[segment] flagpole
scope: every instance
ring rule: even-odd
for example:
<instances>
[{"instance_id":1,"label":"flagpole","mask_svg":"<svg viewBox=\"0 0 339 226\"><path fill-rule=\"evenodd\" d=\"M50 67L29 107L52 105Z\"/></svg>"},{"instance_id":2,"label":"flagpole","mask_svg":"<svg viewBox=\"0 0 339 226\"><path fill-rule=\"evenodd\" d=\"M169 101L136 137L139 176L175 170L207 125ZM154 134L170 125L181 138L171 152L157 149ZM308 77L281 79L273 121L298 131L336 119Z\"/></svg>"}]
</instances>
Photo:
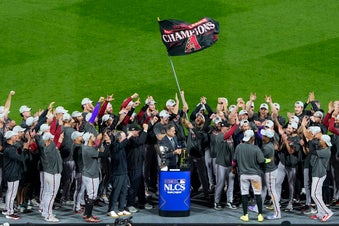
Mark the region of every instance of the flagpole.
<instances>
[{"instance_id":1,"label":"flagpole","mask_svg":"<svg viewBox=\"0 0 339 226\"><path fill-rule=\"evenodd\" d=\"M172 61L170 54L169 57L168 55L169 59L173 73L175 78L178 90L181 97L183 103L183 100L181 94L181 90L178 79L176 73L173 62Z\"/></svg>"},{"instance_id":2,"label":"flagpole","mask_svg":"<svg viewBox=\"0 0 339 226\"><path fill-rule=\"evenodd\" d=\"M181 90L178 79L176 73L173 62L172 61L171 57L172 56L168 55L171 66L176 82L179 93L179 94L181 98L182 103L184 104L184 100L182 95L181 94ZM189 120L187 113L185 114L188 121L188 118Z\"/></svg>"}]
</instances>

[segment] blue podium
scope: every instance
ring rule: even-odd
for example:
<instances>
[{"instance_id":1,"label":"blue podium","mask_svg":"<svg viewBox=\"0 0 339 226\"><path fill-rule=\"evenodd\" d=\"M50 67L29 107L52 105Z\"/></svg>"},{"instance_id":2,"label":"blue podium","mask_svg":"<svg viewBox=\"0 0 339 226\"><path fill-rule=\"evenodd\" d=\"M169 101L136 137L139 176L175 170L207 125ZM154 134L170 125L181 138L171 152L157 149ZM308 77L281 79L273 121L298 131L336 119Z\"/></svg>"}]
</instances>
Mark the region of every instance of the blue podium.
<instances>
[{"instance_id":1,"label":"blue podium","mask_svg":"<svg viewBox=\"0 0 339 226\"><path fill-rule=\"evenodd\" d=\"M180 171L179 169L172 171L160 171L159 180L159 216L170 217L184 217L190 215L190 171Z\"/></svg>"}]
</instances>

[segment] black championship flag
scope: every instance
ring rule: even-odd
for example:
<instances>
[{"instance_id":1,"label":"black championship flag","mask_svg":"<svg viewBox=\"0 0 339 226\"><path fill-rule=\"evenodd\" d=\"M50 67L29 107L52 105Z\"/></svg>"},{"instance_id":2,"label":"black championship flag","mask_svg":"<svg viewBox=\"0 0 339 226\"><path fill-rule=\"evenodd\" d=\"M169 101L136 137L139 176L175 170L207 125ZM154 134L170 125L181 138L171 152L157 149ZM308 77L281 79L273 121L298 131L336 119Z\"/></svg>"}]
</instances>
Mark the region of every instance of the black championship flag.
<instances>
[{"instance_id":1,"label":"black championship flag","mask_svg":"<svg viewBox=\"0 0 339 226\"><path fill-rule=\"evenodd\" d=\"M206 17L193 24L190 24L186 22L172 19L159 21L160 29L162 37L163 42L167 48L168 54L170 56L176 56L190 54L202 50L211 46L218 40L219 27L219 23L212 19Z\"/></svg>"}]
</instances>

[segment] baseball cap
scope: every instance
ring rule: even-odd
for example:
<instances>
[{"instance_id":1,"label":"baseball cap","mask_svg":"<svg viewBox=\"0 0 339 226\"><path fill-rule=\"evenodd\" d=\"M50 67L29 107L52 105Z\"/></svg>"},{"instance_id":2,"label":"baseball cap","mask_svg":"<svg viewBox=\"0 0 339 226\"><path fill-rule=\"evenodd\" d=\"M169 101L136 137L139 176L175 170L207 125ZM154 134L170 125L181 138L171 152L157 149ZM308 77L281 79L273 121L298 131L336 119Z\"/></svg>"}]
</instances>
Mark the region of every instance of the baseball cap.
<instances>
[{"instance_id":1,"label":"baseball cap","mask_svg":"<svg viewBox=\"0 0 339 226\"><path fill-rule=\"evenodd\" d=\"M26 125L28 126L32 126L34 122L37 122L39 118L37 117L33 117L31 116L27 118L26 121Z\"/></svg>"},{"instance_id":2,"label":"baseball cap","mask_svg":"<svg viewBox=\"0 0 339 226\"><path fill-rule=\"evenodd\" d=\"M20 113L27 112L31 111L31 108L27 107L26 105L22 105L19 110Z\"/></svg>"},{"instance_id":3,"label":"baseball cap","mask_svg":"<svg viewBox=\"0 0 339 226\"><path fill-rule=\"evenodd\" d=\"M330 136L326 134L323 134L321 137L322 140L326 143L328 147L331 147L332 145Z\"/></svg>"},{"instance_id":4,"label":"baseball cap","mask_svg":"<svg viewBox=\"0 0 339 226\"><path fill-rule=\"evenodd\" d=\"M59 106L57 108L56 106L55 113L57 114L61 113L64 114L68 112L68 111L63 108L65 107Z\"/></svg>"},{"instance_id":5,"label":"baseball cap","mask_svg":"<svg viewBox=\"0 0 339 226\"><path fill-rule=\"evenodd\" d=\"M293 121L288 124L291 125L292 128L297 129L298 129L298 124L295 122Z\"/></svg>"},{"instance_id":6,"label":"baseball cap","mask_svg":"<svg viewBox=\"0 0 339 226\"><path fill-rule=\"evenodd\" d=\"M64 121L70 121L71 119L71 115L68 113L64 113L62 119Z\"/></svg>"},{"instance_id":7,"label":"baseball cap","mask_svg":"<svg viewBox=\"0 0 339 226\"><path fill-rule=\"evenodd\" d=\"M44 141L52 139L54 139L54 135L53 135L49 132L45 132L42 136L42 138Z\"/></svg>"},{"instance_id":8,"label":"baseball cap","mask_svg":"<svg viewBox=\"0 0 339 226\"><path fill-rule=\"evenodd\" d=\"M83 136L84 133L83 132L75 131L73 133L72 131L71 138L73 140L74 140L78 138L79 137Z\"/></svg>"},{"instance_id":9,"label":"baseball cap","mask_svg":"<svg viewBox=\"0 0 339 226\"><path fill-rule=\"evenodd\" d=\"M294 115L290 117L291 122L294 122L298 124L300 120L299 117L298 117Z\"/></svg>"},{"instance_id":10,"label":"baseball cap","mask_svg":"<svg viewBox=\"0 0 339 226\"><path fill-rule=\"evenodd\" d=\"M205 118L203 114L199 112L197 113L196 114L196 119L198 116L202 117L202 118L205 122Z\"/></svg>"},{"instance_id":11,"label":"baseball cap","mask_svg":"<svg viewBox=\"0 0 339 226\"><path fill-rule=\"evenodd\" d=\"M0 118L3 118L5 116L2 112L0 115Z\"/></svg>"},{"instance_id":12,"label":"baseball cap","mask_svg":"<svg viewBox=\"0 0 339 226\"><path fill-rule=\"evenodd\" d=\"M247 110L241 110L239 113L239 115L242 115L247 114L248 116L248 114Z\"/></svg>"},{"instance_id":13,"label":"baseball cap","mask_svg":"<svg viewBox=\"0 0 339 226\"><path fill-rule=\"evenodd\" d=\"M249 122L248 120L243 120L240 122L240 126L243 126L250 123Z\"/></svg>"},{"instance_id":14,"label":"baseball cap","mask_svg":"<svg viewBox=\"0 0 339 226\"><path fill-rule=\"evenodd\" d=\"M81 113L79 111L75 111L71 113L73 114L71 116L74 118L81 116Z\"/></svg>"},{"instance_id":15,"label":"baseball cap","mask_svg":"<svg viewBox=\"0 0 339 226\"><path fill-rule=\"evenodd\" d=\"M22 127L18 125L16 126L11 130L16 133L23 132L25 131L25 128L22 128Z\"/></svg>"},{"instance_id":16,"label":"baseball cap","mask_svg":"<svg viewBox=\"0 0 339 226\"><path fill-rule=\"evenodd\" d=\"M148 97L145 101L145 104L150 105L157 104L155 103L158 103L153 100L149 100Z\"/></svg>"},{"instance_id":17,"label":"baseball cap","mask_svg":"<svg viewBox=\"0 0 339 226\"><path fill-rule=\"evenodd\" d=\"M159 117L168 118L170 116L168 112L169 111L163 110L159 113Z\"/></svg>"},{"instance_id":18,"label":"baseball cap","mask_svg":"<svg viewBox=\"0 0 339 226\"><path fill-rule=\"evenodd\" d=\"M41 125L39 131L40 132L42 133L50 129L50 126L47 124L45 123Z\"/></svg>"},{"instance_id":19,"label":"baseball cap","mask_svg":"<svg viewBox=\"0 0 339 226\"><path fill-rule=\"evenodd\" d=\"M217 124L223 121L221 119L220 117L215 117L213 120L214 124Z\"/></svg>"},{"instance_id":20,"label":"baseball cap","mask_svg":"<svg viewBox=\"0 0 339 226\"><path fill-rule=\"evenodd\" d=\"M321 128L318 126L311 126L307 129L314 135L318 133L321 132Z\"/></svg>"},{"instance_id":21,"label":"baseball cap","mask_svg":"<svg viewBox=\"0 0 339 226\"><path fill-rule=\"evenodd\" d=\"M228 110L231 112L233 111L236 106L234 105L230 105Z\"/></svg>"},{"instance_id":22,"label":"baseball cap","mask_svg":"<svg viewBox=\"0 0 339 226\"><path fill-rule=\"evenodd\" d=\"M167 99L166 106L171 106L172 107L176 105L176 103L173 99L169 99L168 101Z\"/></svg>"},{"instance_id":23,"label":"baseball cap","mask_svg":"<svg viewBox=\"0 0 339 226\"><path fill-rule=\"evenodd\" d=\"M109 114L105 114L104 116L103 114L102 121L103 123L107 121L111 118L112 119Z\"/></svg>"},{"instance_id":24,"label":"baseball cap","mask_svg":"<svg viewBox=\"0 0 339 226\"><path fill-rule=\"evenodd\" d=\"M260 131L262 135L267 137L270 138L274 137L274 131L270 129L263 129Z\"/></svg>"},{"instance_id":25,"label":"baseball cap","mask_svg":"<svg viewBox=\"0 0 339 226\"><path fill-rule=\"evenodd\" d=\"M274 126L274 124L272 120L266 120L265 127L269 127L270 128Z\"/></svg>"},{"instance_id":26,"label":"baseball cap","mask_svg":"<svg viewBox=\"0 0 339 226\"><path fill-rule=\"evenodd\" d=\"M261 108L265 108L267 111L269 109L267 104L266 103L262 103L260 106L260 110Z\"/></svg>"},{"instance_id":27,"label":"baseball cap","mask_svg":"<svg viewBox=\"0 0 339 226\"><path fill-rule=\"evenodd\" d=\"M317 111L312 115L315 117L323 118L323 113L321 111Z\"/></svg>"},{"instance_id":28,"label":"baseball cap","mask_svg":"<svg viewBox=\"0 0 339 226\"><path fill-rule=\"evenodd\" d=\"M16 132L12 131L7 131L4 136L5 140L6 138L7 140L16 135L18 135Z\"/></svg>"},{"instance_id":29,"label":"baseball cap","mask_svg":"<svg viewBox=\"0 0 339 226\"><path fill-rule=\"evenodd\" d=\"M277 110L280 110L280 104L278 103L273 103L273 104Z\"/></svg>"},{"instance_id":30,"label":"baseball cap","mask_svg":"<svg viewBox=\"0 0 339 226\"><path fill-rule=\"evenodd\" d=\"M243 141L247 142L248 141L254 136L254 134L253 130L246 130L244 133Z\"/></svg>"},{"instance_id":31,"label":"baseball cap","mask_svg":"<svg viewBox=\"0 0 339 226\"><path fill-rule=\"evenodd\" d=\"M296 101L295 104L295 106L299 106L303 108L304 106L303 102L301 101Z\"/></svg>"},{"instance_id":32,"label":"baseball cap","mask_svg":"<svg viewBox=\"0 0 339 226\"><path fill-rule=\"evenodd\" d=\"M87 103L92 103L93 101L86 97L82 99L81 104L82 105L89 104Z\"/></svg>"},{"instance_id":33,"label":"baseball cap","mask_svg":"<svg viewBox=\"0 0 339 226\"><path fill-rule=\"evenodd\" d=\"M82 135L82 136L84 140L85 144L86 145L87 145L89 140L91 136L91 133L87 132Z\"/></svg>"},{"instance_id":34,"label":"baseball cap","mask_svg":"<svg viewBox=\"0 0 339 226\"><path fill-rule=\"evenodd\" d=\"M138 131L139 129L138 125L136 124L130 124L128 127L128 131Z\"/></svg>"}]
</instances>

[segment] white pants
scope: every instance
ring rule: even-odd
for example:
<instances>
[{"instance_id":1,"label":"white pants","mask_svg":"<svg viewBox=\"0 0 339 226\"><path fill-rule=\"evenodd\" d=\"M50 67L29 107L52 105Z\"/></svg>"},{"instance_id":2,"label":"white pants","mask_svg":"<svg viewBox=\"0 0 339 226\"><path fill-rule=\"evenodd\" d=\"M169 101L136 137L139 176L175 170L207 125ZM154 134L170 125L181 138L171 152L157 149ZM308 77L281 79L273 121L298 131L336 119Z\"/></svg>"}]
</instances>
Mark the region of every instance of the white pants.
<instances>
[{"instance_id":1,"label":"white pants","mask_svg":"<svg viewBox=\"0 0 339 226\"><path fill-rule=\"evenodd\" d=\"M6 215L10 215L14 213L14 201L16 197L18 189L19 184L19 180L12 182L7 182L7 186L8 186L6 194L6 200L5 207L7 211Z\"/></svg>"},{"instance_id":2,"label":"white pants","mask_svg":"<svg viewBox=\"0 0 339 226\"><path fill-rule=\"evenodd\" d=\"M75 211L79 211L81 208L81 204L85 204L84 198L85 190L85 186L83 182L82 181L82 173L76 173L75 180L75 189L73 197L74 199L74 203L73 210Z\"/></svg>"},{"instance_id":3,"label":"white pants","mask_svg":"<svg viewBox=\"0 0 339 226\"><path fill-rule=\"evenodd\" d=\"M84 185L89 199L95 200L97 198L97 194L99 185L99 178L92 178L84 176L82 176L82 182Z\"/></svg>"},{"instance_id":4,"label":"white pants","mask_svg":"<svg viewBox=\"0 0 339 226\"><path fill-rule=\"evenodd\" d=\"M60 184L61 174L52 174L45 172L44 173L44 191L42 197L43 206L42 207L42 216L46 218L50 218L52 215L52 209Z\"/></svg>"},{"instance_id":5,"label":"white pants","mask_svg":"<svg viewBox=\"0 0 339 226\"><path fill-rule=\"evenodd\" d=\"M280 200L280 196L278 196L276 189L276 184L278 171L277 169L273 171L265 173L265 184L266 182L267 189L271 197L272 202L274 209L276 217L280 218L281 216L280 203L279 205Z\"/></svg>"},{"instance_id":6,"label":"white pants","mask_svg":"<svg viewBox=\"0 0 339 226\"><path fill-rule=\"evenodd\" d=\"M326 175L320 178L318 177L312 177L311 196L317 207L317 211L318 211L317 215L318 219L322 219L326 214L329 214L333 212L327 207L326 206L323 200L322 191L323 183L326 178Z\"/></svg>"}]
</instances>

